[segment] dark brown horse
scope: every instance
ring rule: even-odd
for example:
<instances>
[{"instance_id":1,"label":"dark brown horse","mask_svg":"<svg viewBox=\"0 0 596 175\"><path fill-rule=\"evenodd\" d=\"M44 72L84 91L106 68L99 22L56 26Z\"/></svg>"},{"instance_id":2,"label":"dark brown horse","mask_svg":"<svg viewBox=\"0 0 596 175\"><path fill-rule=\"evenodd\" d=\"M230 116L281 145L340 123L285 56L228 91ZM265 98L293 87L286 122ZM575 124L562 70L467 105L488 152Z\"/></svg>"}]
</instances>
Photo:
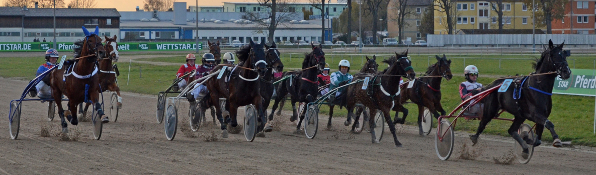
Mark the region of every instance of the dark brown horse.
<instances>
[{"instance_id":1,"label":"dark brown horse","mask_svg":"<svg viewBox=\"0 0 596 175\"><path fill-rule=\"evenodd\" d=\"M107 55L107 59L103 59L98 61L99 65L99 74L100 88L102 92L109 91L117 93L117 107L120 109L122 106L122 99L120 94L120 90L117 84L116 79L117 73L115 69L115 65L113 65L113 62L117 62L119 58L117 38L115 34L113 38L105 37L105 45L104 47L106 51ZM84 118L91 103L86 103L82 114ZM102 121L105 123L109 122L109 120Z\"/></svg>"},{"instance_id":2,"label":"dark brown horse","mask_svg":"<svg viewBox=\"0 0 596 175\"><path fill-rule=\"evenodd\" d=\"M273 115L281 100L285 100L286 95L290 94L293 114L289 121L295 121L298 117L298 115L295 104L297 102L309 103L314 101L318 94L317 74L325 68L325 54L322 49L322 45L317 46L311 45L312 49L311 53L305 55L302 65L302 70L296 71L284 72L283 77L289 76L290 78L285 79L277 85L277 95L273 106L268 118L271 122L273 119ZM304 109L302 114L300 114L300 119L302 120L306 111ZM300 129L300 123L297 127L297 133Z\"/></svg>"},{"instance_id":3,"label":"dark brown horse","mask_svg":"<svg viewBox=\"0 0 596 175\"><path fill-rule=\"evenodd\" d=\"M266 55L267 67L268 69L264 76L260 78L260 86L261 94L263 101L264 115L267 116L267 109L271 101L275 87L274 88L273 82L275 81L274 74L278 72L282 72L284 66L280 58L280 53L277 49L275 42L273 42L271 46L265 45L266 51ZM264 129L265 132L269 132L273 130L271 123L268 121Z\"/></svg>"},{"instance_id":4,"label":"dark brown horse","mask_svg":"<svg viewBox=\"0 0 596 175\"><path fill-rule=\"evenodd\" d=\"M548 120L552 107L552 92L555 80L558 76L563 79L568 79L571 75L571 70L569 69L566 57L570 55L569 51L563 49L564 43L554 46L552 41L549 40L549 46L542 53L540 58L533 65L535 75L525 76L516 80L508 87L506 92L492 92L481 101L484 105L481 120L475 135L470 135L472 142L476 144L479 136L484 130L486 125L503 110L511 114L515 117L513 123L509 128L508 132L520 145L523 149L522 157L527 159L529 154L528 145L533 146L537 146L541 144L541 137L545 126L550 131L554 141L552 146L561 147L562 143L554 129L554 124ZM537 138L533 144L527 133L520 136L517 131L526 119L536 123L536 130ZM485 90L503 83L504 79L498 79L482 89Z\"/></svg>"},{"instance_id":5,"label":"dark brown horse","mask_svg":"<svg viewBox=\"0 0 596 175\"><path fill-rule=\"evenodd\" d=\"M392 123L390 115L390 111L394 105L400 105L398 104L394 104L395 99L399 97L399 85L400 77L404 77L410 79L414 79L415 73L411 65L411 61L407 57L407 51L396 55L397 60L388 68L382 73L372 74L357 74L353 80L363 79L366 77L370 77L370 81L368 84L367 90L362 90L363 82L361 82L348 86L346 93L347 97L347 102L348 116L345 124L351 123L351 120L356 103L361 103L370 109L370 113L369 122L371 133L373 143L379 143L374 131L375 125L374 117L378 110L381 110L393 136L394 142L396 146L401 147L402 145L398 140L395 131L395 127ZM389 63L386 59L384 62Z\"/></svg>"},{"instance_id":6,"label":"dark brown horse","mask_svg":"<svg viewBox=\"0 0 596 175\"><path fill-rule=\"evenodd\" d=\"M217 43L212 43L208 40L209 51L214 55L215 59L216 66L217 64L221 64L221 56L220 43L218 39Z\"/></svg>"},{"instance_id":7,"label":"dark brown horse","mask_svg":"<svg viewBox=\"0 0 596 175\"><path fill-rule=\"evenodd\" d=\"M98 69L96 65L98 60L102 60L105 55L106 51L102 44L102 39L95 33L98 33L98 27L93 34L83 28L86 35L82 45L80 56L82 57L77 58L72 66L65 66L61 69L57 69L52 72L51 86L52 88L52 95L58 108L58 113L61 119L61 125L63 129L63 132L68 132L67 128L67 124L64 119L65 113L61 102L63 93L69 99L68 104L68 111L66 112L66 116L70 123L74 125L78 125L78 120L76 116L74 118L72 115L76 114L77 105L80 103L85 102L93 103L100 117L103 115L103 110L99 101L99 80Z\"/></svg>"},{"instance_id":8,"label":"dark brown horse","mask_svg":"<svg viewBox=\"0 0 596 175\"><path fill-rule=\"evenodd\" d=\"M267 70L267 64L265 60L264 43L258 44L255 43L251 40L249 45L244 46L239 50L237 51L238 59L242 61L243 63L231 71L226 70L222 77L230 77L230 79L222 78L218 79L214 78L209 79L206 84L210 92L210 97L213 104L220 104L219 98L226 98L225 110L229 112L231 123L231 127L237 127L237 109L239 106L254 105L258 111L258 118L259 124L257 132L260 132L264 127L266 119L264 115L264 109L262 102L259 77L264 76ZM222 110L220 105L215 105L217 118L220 122L223 136L226 137L227 133L227 127L228 121L223 119L222 114ZM220 65L211 70L214 72L222 69L224 65Z\"/></svg>"},{"instance_id":9,"label":"dark brown horse","mask_svg":"<svg viewBox=\"0 0 596 175\"><path fill-rule=\"evenodd\" d=\"M450 68L451 60L447 60L445 55L442 57L436 56L437 61L438 62L428 67L424 77L416 78L412 88L405 88L407 84L405 82L402 86L401 96L399 99L399 104L405 104L406 100L410 100L418 106L419 112L418 116L419 134L423 136L423 131L421 125L425 106L433 114L435 118L439 117L439 111L443 116L446 113L441 104L441 84L442 78L449 80L453 77ZM394 120L394 124L399 123L404 124L407 116L407 110L401 109L404 114L402 118L398 118L396 113Z\"/></svg>"}]
</instances>

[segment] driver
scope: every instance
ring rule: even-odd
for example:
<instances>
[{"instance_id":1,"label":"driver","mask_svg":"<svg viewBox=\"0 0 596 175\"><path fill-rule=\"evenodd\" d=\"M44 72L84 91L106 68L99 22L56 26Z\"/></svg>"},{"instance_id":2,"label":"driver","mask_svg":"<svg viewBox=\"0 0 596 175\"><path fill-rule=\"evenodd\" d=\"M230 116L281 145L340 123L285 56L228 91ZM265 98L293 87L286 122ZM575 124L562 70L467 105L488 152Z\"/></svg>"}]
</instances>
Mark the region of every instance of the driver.
<instances>
[{"instance_id":1,"label":"driver","mask_svg":"<svg viewBox=\"0 0 596 175\"><path fill-rule=\"evenodd\" d=\"M39 95L39 98L51 98L51 93L52 89L49 85L49 80L50 76L45 76L44 79L35 86L35 89L31 88L30 91L30 96L33 97ZM46 63L42 64L38 69L36 73L36 77L37 76L56 66L56 63L59 56L58 51L54 49L48 49L45 54L45 59Z\"/></svg>"},{"instance_id":2,"label":"driver","mask_svg":"<svg viewBox=\"0 0 596 175\"><path fill-rule=\"evenodd\" d=\"M204 76L208 75L210 71L214 68L215 63L215 59L213 54L209 53L205 53L202 57L202 66L200 66L197 70L196 78L201 78ZM194 88L193 91L189 92L186 96L191 105L195 103L196 99L200 100L204 98L209 92L206 86L202 84L197 83Z\"/></svg>"},{"instance_id":3,"label":"driver","mask_svg":"<svg viewBox=\"0 0 596 175\"><path fill-rule=\"evenodd\" d=\"M186 59L186 64L182 65L179 69L176 75L177 78L179 78L185 74L189 72L191 72L199 68L199 65L196 65L195 62L196 59L194 54L190 53L191 54L187 54ZM186 77L185 79L181 81L177 84L180 89L182 89L186 87L189 77Z\"/></svg>"},{"instance_id":4,"label":"driver","mask_svg":"<svg viewBox=\"0 0 596 175\"><path fill-rule=\"evenodd\" d=\"M463 101L480 92L483 85L482 84L477 82L477 78L479 72L476 66L472 65L468 65L464 70L465 79L468 80L461 83L459 88L460 96L462 100ZM476 115L480 117L481 117L483 105L482 103L477 103L476 105L469 107L467 113L470 115ZM470 103L474 102L474 100L471 100Z\"/></svg>"},{"instance_id":5,"label":"driver","mask_svg":"<svg viewBox=\"0 0 596 175\"><path fill-rule=\"evenodd\" d=\"M332 73L330 77L330 84L331 82L329 89L332 90L336 88L351 82L353 80L353 76L348 73L350 68L350 64L348 60L341 60L339 63L339 71ZM344 91L348 88L344 87L339 89L338 90L335 95L331 95L331 101L335 103L335 98L339 97L340 101L338 102L343 102L345 97L345 96L340 97L344 92Z\"/></svg>"},{"instance_id":6,"label":"driver","mask_svg":"<svg viewBox=\"0 0 596 175\"><path fill-rule=\"evenodd\" d=\"M317 77L321 80L318 82L322 82L325 84L319 84L319 86L322 86L330 84L330 77L329 73L330 69L328 65L326 65L321 74L317 75ZM320 91L321 95L323 95L329 92L329 87L328 87Z\"/></svg>"},{"instance_id":7,"label":"driver","mask_svg":"<svg viewBox=\"0 0 596 175\"><path fill-rule=\"evenodd\" d=\"M235 57L233 53L231 52L227 52L223 55L225 56L223 57L226 62L225 63L225 64L236 65L234 64L235 62Z\"/></svg>"}]
</instances>

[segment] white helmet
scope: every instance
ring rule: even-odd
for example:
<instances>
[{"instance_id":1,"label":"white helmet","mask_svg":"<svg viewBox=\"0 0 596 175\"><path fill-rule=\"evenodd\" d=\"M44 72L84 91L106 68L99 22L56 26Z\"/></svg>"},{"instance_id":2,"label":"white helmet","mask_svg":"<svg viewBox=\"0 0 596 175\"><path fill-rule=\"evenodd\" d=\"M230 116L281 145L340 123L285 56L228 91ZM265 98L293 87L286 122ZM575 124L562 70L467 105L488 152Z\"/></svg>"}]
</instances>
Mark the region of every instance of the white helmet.
<instances>
[{"instance_id":1,"label":"white helmet","mask_svg":"<svg viewBox=\"0 0 596 175\"><path fill-rule=\"evenodd\" d=\"M223 57L223 59L227 61L228 62L233 62L235 61L235 57L233 53L231 52L226 52Z\"/></svg>"},{"instance_id":2,"label":"white helmet","mask_svg":"<svg viewBox=\"0 0 596 175\"><path fill-rule=\"evenodd\" d=\"M350 66L350 64L348 60L342 60L339 62L339 66L345 66L349 68Z\"/></svg>"},{"instance_id":3,"label":"white helmet","mask_svg":"<svg viewBox=\"0 0 596 175\"><path fill-rule=\"evenodd\" d=\"M472 65L468 65L464 70L464 74L467 75L471 73L474 74L478 74L479 72L476 66Z\"/></svg>"}]
</instances>

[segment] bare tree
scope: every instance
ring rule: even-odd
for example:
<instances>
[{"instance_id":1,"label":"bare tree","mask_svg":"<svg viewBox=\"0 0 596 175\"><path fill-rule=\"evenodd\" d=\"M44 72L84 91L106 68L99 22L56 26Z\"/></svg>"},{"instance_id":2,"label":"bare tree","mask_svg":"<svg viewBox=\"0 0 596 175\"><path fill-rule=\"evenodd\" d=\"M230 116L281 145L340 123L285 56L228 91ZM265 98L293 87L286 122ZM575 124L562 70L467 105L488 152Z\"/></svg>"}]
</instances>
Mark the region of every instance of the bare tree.
<instances>
[{"instance_id":1,"label":"bare tree","mask_svg":"<svg viewBox=\"0 0 596 175\"><path fill-rule=\"evenodd\" d=\"M94 0L71 0L68 5L68 7L77 8L92 8L96 6L96 1Z\"/></svg>"},{"instance_id":2,"label":"bare tree","mask_svg":"<svg viewBox=\"0 0 596 175\"><path fill-rule=\"evenodd\" d=\"M32 6L34 2L31 0L6 0L5 2L5 6L8 7L22 7L26 6L28 7L32 7Z\"/></svg>"},{"instance_id":3,"label":"bare tree","mask_svg":"<svg viewBox=\"0 0 596 175\"><path fill-rule=\"evenodd\" d=\"M147 11L168 11L172 8L174 0L144 0L144 9Z\"/></svg>"},{"instance_id":4,"label":"bare tree","mask_svg":"<svg viewBox=\"0 0 596 175\"><path fill-rule=\"evenodd\" d=\"M424 13L422 18L421 23L418 29L418 30L426 41L426 37L428 33L432 34L434 31L434 5L431 4Z\"/></svg>"},{"instance_id":5,"label":"bare tree","mask_svg":"<svg viewBox=\"0 0 596 175\"><path fill-rule=\"evenodd\" d=\"M503 14L504 8L505 8L503 4L503 0L489 0L491 5L491 9L497 13L497 20L499 32L499 34L502 34L503 26L504 22L503 21Z\"/></svg>"},{"instance_id":6,"label":"bare tree","mask_svg":"<svg viewBox=\"0 0 596 175\"><path fill-rule=\"evenodd\" d=\"M289 5L295 1L293 0L257 0L260 6L269 8L269 10L264 10L263 12L257 11L249 11L245 12L246 16L248 20L252 21L259 26L267 29L268 35L268 42L271 43L275 42L274 39L274 35L278 25L283 24L281 25L286 25L291 19L295 18L297 14L295 12L290 12ZM257 32L263 32L261 30Z\"/></svg>"},{"instance_id":7,"label":"bare tree","mask_svg":"<svg viewBox=\"0 0 596 175\"><path fill-rule=\"evenodd\" d=\"M408 0L394 0L392 6L398 9L392 12L395 13L393 14L397 13L397 15L391 15L394 16L391 20L393 20L397 22L399 34L398 32L398 41L401 41L403 37L403 29L409 24L405 23L405 17L411 14L413 14L412 13L411 9L407 8L408 6Z\"/></svg>"},{"instance_id":8,"label":"bare tree","mask_svg":"<svg viewBox=\"0 0 596 175\"><path fill-rule=\"evenodd\" d=\"M36 1L38 2L38 7L41 8L53 8L54 6L54 0L29 0L32 1L30 2L34 4L35 2ZM65 6L64 0L55 0L55 1L56 8L61 8Z\"/></svg>"},{"instance_id":9,"label":"bare tree","mask_svg":"<svg viewBox=\"0 0 596 175\"><path fill-rule=\"evenodd\" d=\"M546 26L548 34L552 34L552 28L551 24L553 20L560 20L564 18L565 12L565 6L570 0L535 0L534 6L532 6L532 0L522 0L527 6L527 8L532 10L536 9L535 16L536 23L536 27L542 27Z\"/></svg>"},{"instance_id":10,"label":"bare tree","mask_svg":"<svg viewBox=\"0 0 596 175\"><path fill-rule=\"evenodd\" d=\"M388 2L388 0L366 0L366 2L368 9L371 13L373 18L372 19L373 24L372 28L373 42L374 44L378 44L377 40L378 22L380 18L379 17L379 11L385 7L386 9Z\"/></svg>"},{"instance_id":11,"label":"bare tree","mask_svg":"<svg viewBox=\"0 0 596 175\"><path fill-rule=\"evenodd\" d=\"M438 11L446 14L446 23L444 23L448 32L448 34L453 34L454 24L455 26L454 20L457 13L456 9L452 9L455 4L452 0L435 0L435 6L437 10Z\"/></svg>"},{"instance_id":12,"label":"bare tree","mask_svg":"<svg viewBox=\"0 0 596 175\"><path fill-rule=\"evenodd\" d=\"M324 43L325 33L325 19L326 15L325 8L325 1L327 0L309 0L310 5L317 9L319 9L321 12L321 16L322 32L321 39L320 43Z\"/></svg>"}]
</instances>

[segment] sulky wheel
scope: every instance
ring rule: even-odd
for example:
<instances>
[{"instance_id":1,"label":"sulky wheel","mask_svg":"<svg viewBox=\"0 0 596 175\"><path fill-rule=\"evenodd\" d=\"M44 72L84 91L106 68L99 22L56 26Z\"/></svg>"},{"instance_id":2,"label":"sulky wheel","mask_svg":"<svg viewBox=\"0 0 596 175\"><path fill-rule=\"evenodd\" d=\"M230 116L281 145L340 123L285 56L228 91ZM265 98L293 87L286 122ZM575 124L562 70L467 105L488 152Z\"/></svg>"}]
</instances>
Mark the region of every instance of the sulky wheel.
<instances>
[{"instance_id":1,"label":"sulky wheel","mask_svg":"<svg viewBox=\"0 0 596 175\"><path fill-rule=\"evenodd\" d=\"M203 108L203 106L200 102L194 107L191 106L189 109L189 121L191 130L195 132L198 131L201 125L201 121L202 122L205 115Z\"/></svg>"},{"instance_id":2,"label":"sulky wheel","mask_svg":"<svg viewBox=\"0 0 596 175\"><path fill-rule=\"evenodd\" d=\"M357 126L355 121L354 126L355 124L353 131L358 134L362 132L365 129L368 122L369 116L369 108L362 106L358 105L357 107L356 105L356 118L358 118L358 124Z\"/></svg>"},{"instance_id":3,"label":"sulky wheel","mask_svg":"<svg viewBox=\"0 0 596 175\"><path fill-rule=\"evenodd\" d=\"M256 136L257 126L258 125L257 120L258 115L254 105L251 104L246 106L244 121L244 134L247 141L252 142Z\"/></svg>"},{"instance_id":4,"label":"sulky wheel","mask_svg":"<svg viewBox=\"0 0 596 175\"><path fill-rule=\"evenodd\" d=\"M452 125L451 127L449 121L445 119L444 119L438 124L437 129L437 134L435 137L435 147L437 155L441 160L448 160L451 155L453 151L454 139L454 133Z\"/></svg>"},{"instance_id":5,"label":"sulky wheel","mask_svg":"<svg viewBox=\"0 0 596 175\"><path fill-rule=\"evenodd\" d=\"M528 147L529 154L527 158L525 159L521 156L522 154L523 149L521 147L518 142L514 142L514 152L516 155L519 163L526 164L529 162L532 157L534 150L534 141L535 143L537 137L536 136L533 131L531 126L527 124L523 123L518 130L518 133L526 143Z\"/></svg>"},{"instance_id":6,"label":"sulky wheel","mask_svg":"<svg viewBox=\"0 0 596 175\"><path fill-rule=\"evenodd\" d=\"M92 124L94 125L93 136L94 134L94 139L99 140L101 137L103 125L103 121L102 123L101 118L102 116L99 115L97 109L94 108L93 110L92 117Z\"/></svg>"},{"instance_id":7,"label":"sulky wheel","mask_svg":"<svg viewBox=\"0 0 596 175\"><path fill-rule=\"evenodd\" d=\"M10 103L9 122L9 129L11 137L13 140L17 139L19 131L20 125L21 105L22 104L18 101L14 101Z\"/></svg>"},{"instance_id":8,"label":"sulky wheel","mask_svg":"<svg viewBox=\"0 0 596 175\"><path fill-rule=\"evenodd\" d=\"M166 100L166 94L162 92L161 91L158 95L158 97L156 113L157 122L160 123L162 123L163 120Z\"/></svg>"},{"instance_id":9,"label":"sulky wheel","mask_svg":"<svg viewBox=\"0 0 596 175\"><path fill-rule=\"evenodd\" d=\"M49 101L48 104L48 121L53 121L55 114L55 102L53 101Z\"/></svg>"},{"instance_id":10,"label":"sulky wheel","mask_svg":"<svg viewBox=\"0 0 596 175\"><path fill-rule=\"evenodd\" d=\"M110 106L109 111L110 116L114 121L115 122L117 121L119 112L118 105L118 97L117 93L112 93L111 98Z\"/></svg>"},{"instance_id":11,"label":"sulky wheel","mask_svg":"<svg viewBox=\"0 0 596 175\"><path fill-rule=\"evenodd\" d=\"M423 135L427 135L431 132L432 128L432 122L434 117L433 117L431 112L425 106L424 110L425 109L423 114L422 117L423 117L419 126L421 129L422 127Z\"/></svg>"},{"instance_id":12,"label":"sulky wheel","mask_svg":"<svg viewBox=\"0 0 596 175\"><path fill-rule=\"evenodd\" d=\"M176 134L177 128L177 109L173 103L167 106L165 116L164 126L166 138L171 141L172 140L173 140Z\"/></svg>"},{"instance_id":13,"label":"sulky wheel","mask_svg":"<svg viewBox=\"0 0 596 175\"><path fill-rule=\"evenodd\" d=\"M385 118L383 113L381 110L377 110L377 111L374 117L374 121L375 127L373 128L375 133L376 141L379 142L381 141L384 131Z\"/></svg>"},{"instance_id":14,"label":"sulky wheel","mask_svg":"<svg viewBox=\"0 0 596 175\"><path fill-rule=\"evenodd\" d=\"M307 138L312 139L316 136L318 129L318 114L319 110L317 106L318 105L311 105L306 112L304 122L304 128L305 134Z\"/></svg>"}]
</instances>

